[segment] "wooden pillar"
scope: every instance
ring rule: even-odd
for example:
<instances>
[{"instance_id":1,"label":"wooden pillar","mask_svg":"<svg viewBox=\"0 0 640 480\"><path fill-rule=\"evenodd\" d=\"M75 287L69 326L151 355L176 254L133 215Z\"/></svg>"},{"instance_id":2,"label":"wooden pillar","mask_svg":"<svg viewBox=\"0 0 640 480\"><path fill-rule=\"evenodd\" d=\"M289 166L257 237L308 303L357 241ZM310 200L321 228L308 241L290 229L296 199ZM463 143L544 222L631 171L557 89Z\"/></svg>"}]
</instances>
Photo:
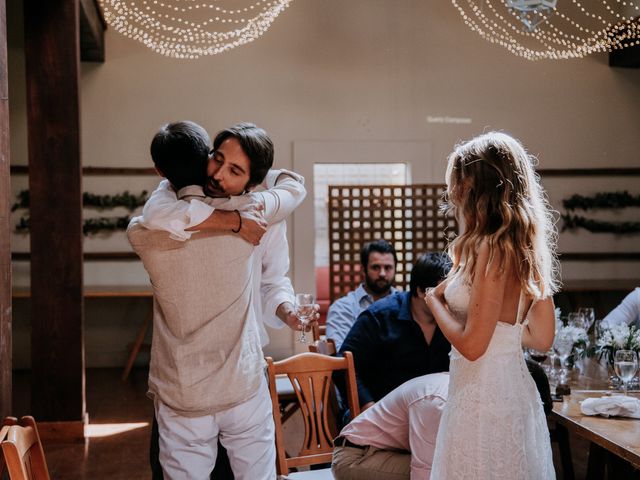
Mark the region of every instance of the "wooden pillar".
<instances>
[{"instance_id":1,"label":"wooden pillar","mask_svg":"<svg viewBox=\"0 0 640 480\"><path fill-rule=\"evenodd\" d=\"M11 294L12 284L11 272L10 225L10 198L11 192L10 183L9 120L7 50L6 15L6 4L5 0L0 0L0 353L0 419L11 414L12 382L12 302Z\"/></svg>"},{"instance_id":2,"label":"wooden pillar","mask_svg":"<svg viewBox=\"0 0 640 480\"><path fill-rule=\"evenodd\" d=\"M84 378L82 224L79 86L79 0L25 0L24 4L30 201L32 362L32 413L39 422L67 422L75 433L85 418L85 383Z\"/></svg>"}]
</instances>

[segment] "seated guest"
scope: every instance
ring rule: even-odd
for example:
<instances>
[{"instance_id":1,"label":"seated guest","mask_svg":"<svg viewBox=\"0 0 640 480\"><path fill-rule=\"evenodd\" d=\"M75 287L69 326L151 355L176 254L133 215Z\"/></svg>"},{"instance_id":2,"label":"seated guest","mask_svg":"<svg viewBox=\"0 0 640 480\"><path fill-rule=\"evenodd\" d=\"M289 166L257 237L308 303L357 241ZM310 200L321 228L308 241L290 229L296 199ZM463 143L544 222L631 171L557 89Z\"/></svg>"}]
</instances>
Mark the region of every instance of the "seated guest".
<instances>
[{"instance_id":1,"label":"seated guest","mask_svg":"<svg viewBox=\"0 0 640 480\"><path fill-rule=\"evenodd\" d=\"M415 378L406 382L391 392L344 427L335 443L332 465L332 471L336 480L428 479L430 475L436 438L441 415L446 401L449 381L449 373L436 373ZM543 402L545 413L550 413L552 406L549 384L543 369L535 362L527 360L527 365Z\"/></svg>"},{"instance_id":2,"label":"seated guest","mask_svg":"<svg viewBox=\"0 0 640 480\"><path fill-rule=\"evenodd\" d=\"M438 327L424 300L426 289L434 287L444 279L451 266L448 256L443 253L427 253L420 256L414 265L411 274L409 292L396 292L375 303L362 312L342 344L339 352L351 351L354 358L359 399L361 406L365 409L408 380L426 374L449 371L449 354L451 346ZM337 377L336 382L342 398L346 398L342 378Z\"/></svg>"},{"instance_id":3,"label":"seated guest","mask_svg":"<svg viewBox=\"0 0 640 480\"><path fill-rule=\"evenodd\" d=\"M619 324L626 324L630 326L634 325L640 329L640 287L635 289L624 298L622 302L603 319L602 323L602 327L607 328Z\"/></svg>"},{"instance_id":4,"label":"seated guest","mask_svg":"<svg viewBox=\"0 0 640 480\"><path fill-rule=\"evenodd\" d=\"M326 337L334 340L338 350L344 339L362 311L379 299L387 296L396 290L392 287L397 260L395 250L391 244L384 240L377 240L365 244L360 253L360 260L365 281L355 290L334 302L328 310L326 326Z\"/></svg>"}]
</instances>

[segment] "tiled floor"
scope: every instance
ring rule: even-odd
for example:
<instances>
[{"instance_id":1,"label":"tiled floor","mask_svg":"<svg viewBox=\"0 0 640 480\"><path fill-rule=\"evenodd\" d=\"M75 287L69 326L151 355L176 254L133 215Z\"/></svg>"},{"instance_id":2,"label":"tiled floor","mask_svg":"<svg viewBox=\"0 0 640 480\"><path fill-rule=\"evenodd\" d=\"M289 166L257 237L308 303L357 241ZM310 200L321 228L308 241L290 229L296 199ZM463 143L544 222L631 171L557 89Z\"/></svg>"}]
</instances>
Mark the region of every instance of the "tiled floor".
<instances>
[{"instance_id":1,"label":"tiled floor","mask_svg":"<svg viewBox=\"0 0 640 480\"><path fill-rule=\"evenodd\" d=\"M134 368L127 382L120 381L121 369L89 369L86 376L87 409L89 413L90 435L85 444L71 444L63 445L45 444L45 452L52 480L145 480L151 478L148 462L148 451L152 405L146 394L148 370ZM14 414L18 416L29 414L29 372L14 372ZM582 439L571 437L576 480L585 479L588 445ZM554 444L554 456L558 480L563 478L557 454L557 449ZM302 428L302 423L293 419L288 423L291 428Z\"/></svg>"}]
</instances>

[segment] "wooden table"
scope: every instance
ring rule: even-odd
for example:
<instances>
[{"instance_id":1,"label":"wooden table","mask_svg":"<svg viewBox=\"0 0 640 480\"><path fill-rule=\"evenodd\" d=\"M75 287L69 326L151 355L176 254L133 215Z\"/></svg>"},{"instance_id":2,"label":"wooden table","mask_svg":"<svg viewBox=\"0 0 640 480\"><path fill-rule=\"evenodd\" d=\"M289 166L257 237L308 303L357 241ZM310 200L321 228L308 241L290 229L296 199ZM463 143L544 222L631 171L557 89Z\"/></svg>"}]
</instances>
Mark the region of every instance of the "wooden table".
<instances>
[{"instance_id":1,"label":"wooden table","mask_svg":"<svg viewBox=\"0 0 640 480\"><path fill-rule=\"evenodd\" d=\"M571 384L571 395L565 396L562 403L556 402L549 418L559 425L591 442L587 474L587 478L604 478L604 471L607 458L607 452L624 461L609 463L610 469L627 474L631 471L631 467L640 469L640 419L635 419L620 417L605 418L600 416L587 416L582 414L580 410L580 403L583 399L621 393L608 389L608 373L606 368L601 365L594 359L586 359L584 372L578 377L573 377ZM632 397L640 398L640 392L629 392ZM614 478L622 478L617 473ZM608 478L612 478L613 471Z\"/></svg>"},{"instance_id":2,"label":"wooden table","mask_svg":"<svg viewBox=\"0 0 640 480\"><path fill-rule=\"evenodd\" d=\"M85 286L83 293L84 298L93 299L118 298L153 298L153 293L150 286L101 285L99 286ZM126 362L122 377L123 381L127 379L134 362L142 347L146 333L152 321L153 315L153 303L145 316L140 327L135 340L131 347L129 355ZM12 298L30 298L31 294L29 287L14 287L12 293Z\"/></svg>"}]
</instances>

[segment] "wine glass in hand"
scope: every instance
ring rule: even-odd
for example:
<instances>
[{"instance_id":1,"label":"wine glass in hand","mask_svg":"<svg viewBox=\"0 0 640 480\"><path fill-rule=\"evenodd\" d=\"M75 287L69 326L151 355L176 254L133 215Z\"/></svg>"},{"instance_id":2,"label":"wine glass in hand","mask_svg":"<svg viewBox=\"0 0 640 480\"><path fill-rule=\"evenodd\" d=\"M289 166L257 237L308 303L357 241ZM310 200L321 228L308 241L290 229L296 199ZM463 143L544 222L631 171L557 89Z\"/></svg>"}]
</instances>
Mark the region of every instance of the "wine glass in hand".
<instances>
[{"instance_id":1,"label":"wine glass in hand","mask_svg":"<svg viewBox=\"0 0 640 480\"><path fill-rule=\"evenodd\" d=\"M631 350L619 350L615 352L614 361L614 368L617 375L621 380L623 385L623 394L627 395L628 382L634 377L638 369L638 357L635 351Z\"/></svg>"},{"instance_id":2,"label":"wine glass in hand","mask_svg":"<svg viewBox=\"0 0 640 480\"><path fill-rule=\"evenodd\" d=\"M298 340L302 343L307 343L306 333L305 330L307 325L314 316L315 315L314 300L313 294L303 293L296 294L295 311L297 317L301 325L301 332Z\"/></svg>"}]
</instances>

